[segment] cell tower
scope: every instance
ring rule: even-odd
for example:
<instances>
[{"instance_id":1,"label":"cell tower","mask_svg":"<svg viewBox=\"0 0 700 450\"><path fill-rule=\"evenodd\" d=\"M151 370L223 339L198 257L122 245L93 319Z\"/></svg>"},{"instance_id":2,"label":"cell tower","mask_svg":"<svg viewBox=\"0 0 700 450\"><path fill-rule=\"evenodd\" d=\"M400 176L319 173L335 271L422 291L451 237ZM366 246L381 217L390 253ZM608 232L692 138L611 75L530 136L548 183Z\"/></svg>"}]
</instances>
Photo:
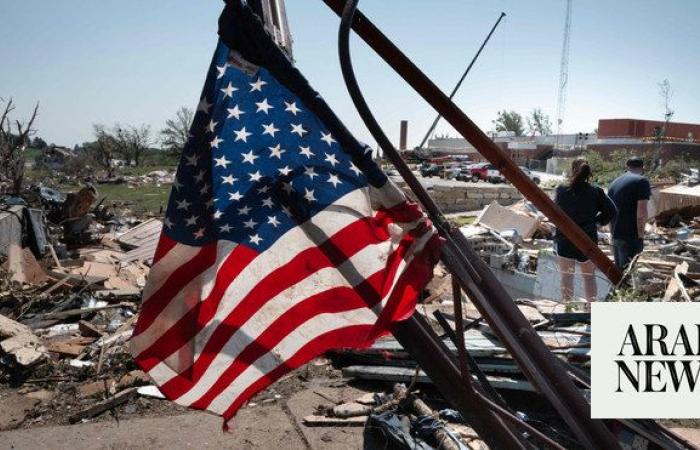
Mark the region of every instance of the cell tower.
<instances>
[{"instance_id":1,"label":"cell tower","mask_svg":"<svg viewBox=\"0 0 700 450\"><path fill-rule=\"evenodd\" d=\"M557 136L557 141L556 146L559 146L559 143L562 125L564 120L566 103L566 93L568 82L568 66L569 60L570 38L572 0L567 0L565 18L564 35L561 55L559 84L558 89L556 117L557 119L557 126L556 130Z\"/></svg>"}]
</instances>

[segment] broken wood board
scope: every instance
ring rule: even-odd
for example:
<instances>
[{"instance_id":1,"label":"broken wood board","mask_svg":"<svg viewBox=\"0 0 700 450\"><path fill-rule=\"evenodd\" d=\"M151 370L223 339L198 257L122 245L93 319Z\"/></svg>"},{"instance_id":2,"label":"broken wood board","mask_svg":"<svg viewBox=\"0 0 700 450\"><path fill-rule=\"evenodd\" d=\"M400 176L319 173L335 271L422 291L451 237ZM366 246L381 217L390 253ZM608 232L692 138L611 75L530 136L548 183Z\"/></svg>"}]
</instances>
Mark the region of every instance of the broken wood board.
<instances>
[{"instance_id":1,"label":"broken wood board","mask_svg":"<svg viewBox=\"0 0 700 450\"><path fill-rule=\"evenodd\" d=\"M97 403L92 406L69 417L69 423L75 423L84 419L94 417L121 404L126 402L137 394L137 387L133 387L124 390L111 397Z\"/></svg>"},{"instance_id":2,"label":"broken wood board","mask_svg":"<svg viewBox=\"0 0 700 450\"><path fill-rule=\"evenodd\" d=\"M130 229L118 237L117 241L121 244L130 249L142 247L144 245L151 242L157 242L161 233L163 225L163 222L154 218L146 221Z\"/></svg>"},{"instance_id":3,"label":"broken wood board","mask_svg":"<svg viewBox=\"0 0 700 450\"><path fill-rule=\"evenodd\" d=\"M23 248L15 244L10 244L8 250L8 257L3 267L10 275L11 280L22 284L43 285L49 278L40 266L29 248Z\"/></svg>"},{"instance_id":4,"label":"broken wood board","mask_svg":"<svg viewBox=\"0 0 700 450\"><path fill-rule=\"evenodd\" d=\"M363 427L367 419L366 416L344 418L332 417L328 417L317 415L310 415L304 417L302 420L304 425L311 427L322 426L331 426L335 427L340 426L350 426Z\"/></svg>"},{"instance_id":5,"label":"broken wood board","mask_svg":"<svg viewBox=\"0 0 700 450\"><path fill-rule=\"evenodd\" d=\"M34 334L30 328L23 324L19 323L0 314L0 349L4 352L13 356L18 364L26 367L31 366L45 359L48 354L46 349L42 344L39 338Z\"/></svg>"},{"instance_id":6,"label":"broken wood board","mask_svg":"<svg viewBox=\"0 0 700 450\"><path fill-rule=\"evenodd\" d=\"M484 208L477 218L475 222L483 226L487 227L500 233L506 230L513 229L517 231L518 235L525 239L531 239L540 222L538 218L518 213L512 210L502 206L496 202L494 202Z\"/></svg>"}]
</instances>

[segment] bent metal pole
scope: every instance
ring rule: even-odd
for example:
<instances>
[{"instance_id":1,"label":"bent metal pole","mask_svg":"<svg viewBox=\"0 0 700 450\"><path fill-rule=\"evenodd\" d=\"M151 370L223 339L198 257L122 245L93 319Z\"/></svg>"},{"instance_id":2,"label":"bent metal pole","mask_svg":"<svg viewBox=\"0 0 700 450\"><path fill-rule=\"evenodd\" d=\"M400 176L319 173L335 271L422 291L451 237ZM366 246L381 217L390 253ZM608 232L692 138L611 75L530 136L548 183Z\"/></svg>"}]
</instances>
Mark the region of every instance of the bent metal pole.
<instances>
[{"instance_id":1,"label":"bent metal pole","mask_svg":"<svg viewBox=\"0 0 700 450\"><path fill-rule=\"evenodd\" d=\"M355 17L353 28L364 41L410 85L483 156L498 168L503 175L529 200L544 214L551 220L554 225L602 271L613 284L618 284L623 274L592 240L532 180L524 174L503 150L498 146L462 111L384 35L364 16L359 11ZM322 0L340 16L345 2L344 0Z\"/></svg>"}]
</instances>

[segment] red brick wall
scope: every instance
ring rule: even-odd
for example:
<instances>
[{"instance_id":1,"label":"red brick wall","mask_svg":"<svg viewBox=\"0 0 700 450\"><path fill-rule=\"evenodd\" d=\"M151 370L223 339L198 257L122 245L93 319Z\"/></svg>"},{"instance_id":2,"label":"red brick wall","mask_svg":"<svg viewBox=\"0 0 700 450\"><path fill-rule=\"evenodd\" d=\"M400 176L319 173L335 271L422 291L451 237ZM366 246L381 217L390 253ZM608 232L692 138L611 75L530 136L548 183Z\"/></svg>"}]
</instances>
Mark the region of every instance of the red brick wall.
<instances>
[{"instance_id":1,"label":"red brick wall","mask_svg":"<svg viewBox=\"0 0 700 450\"><path fill-rule=\"evenodd\" d=\"M664 122L638 119L600 119L598 123L598 138L619 137L653 137L655 134L655 127L664 127ZM689 132L692 133L695 140L700 140L700 124L694 124L674 122L670 122L665 136L681 139L686 139Z\"/></svg>"}]
</instances>

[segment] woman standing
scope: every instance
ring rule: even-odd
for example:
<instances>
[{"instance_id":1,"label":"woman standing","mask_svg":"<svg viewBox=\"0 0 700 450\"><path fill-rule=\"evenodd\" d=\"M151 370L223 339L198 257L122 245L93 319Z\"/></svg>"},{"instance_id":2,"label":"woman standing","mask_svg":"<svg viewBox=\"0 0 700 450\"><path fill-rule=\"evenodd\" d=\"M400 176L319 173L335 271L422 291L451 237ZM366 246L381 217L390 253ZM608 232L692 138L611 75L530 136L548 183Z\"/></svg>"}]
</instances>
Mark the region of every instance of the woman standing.
<instances>
[{"instance_id":1,"label":"woman standing","mask_svg":"<svg viewBox=\"0 0 700 450\"><path fill-rule=\"evenodd\" d=\"M616 215L615 205L600 187L591 185L588 181L591 176L591 169L585 158L577 158L572 163L569 180L567 184L559 186L556 190L555 203L596 243L598 242L597 225L607 225ZM555 241L561 275L561 284L562 296L565 301L573 299L574 295L574 277L577 260L580 264L581 272L583 277L585 297L588 302L594 301L597 296L596 282L594 276L595 267L586 255L584 254L557 229L555 236Z\"/></svg>"}]
</instances>

